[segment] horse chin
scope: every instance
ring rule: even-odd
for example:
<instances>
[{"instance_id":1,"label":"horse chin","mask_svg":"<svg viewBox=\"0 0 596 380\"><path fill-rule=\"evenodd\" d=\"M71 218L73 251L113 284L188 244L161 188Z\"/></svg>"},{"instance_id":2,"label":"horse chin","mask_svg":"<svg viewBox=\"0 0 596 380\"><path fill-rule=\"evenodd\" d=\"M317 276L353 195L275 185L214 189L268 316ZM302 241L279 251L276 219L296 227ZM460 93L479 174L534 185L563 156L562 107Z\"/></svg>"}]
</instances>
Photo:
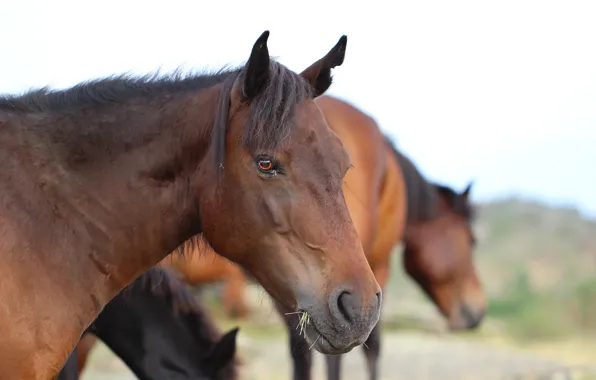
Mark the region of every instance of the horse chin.
<instances>
[{"instance_id":1,"label":"horse chin","mask_svg":"<svg viewBox=\"0 0 596 380\"><path fill-rule=\"evenodd\" d=\"M333 332L322 333L320 329L318 329L316 319L311 317L302 327L299 324L298 329L304 337L310 350L314 349L319 352L326 355L337 355L344 354L351 351L355 347L360 345L364 342L351 342L349 343L343 342L343 337Z\"/></svg>"},{"instance_id":2,"label":"horse chin","mask_svg":"<svg viewBox=\"0 0 596 380\"><path fill-rule=\"evenodd\" d=\"M309 351L313 349L325 355L339 355L349 352L355 347L365 342L363 341L347 341L343 335L335 331L325 314L321 315L318 312L311 309L307 313L304 309L300 309L289 312L280 302L276 302L276 306L279 311L292 320L296 321L291 328L298 332L303 338L308 346Z\"/></svg>"},{"instance_id":3,"label":"horse chin","mask_svg":"<svg viewBox=\"0 0 596 380\"><path fill-rule=\"evenodd\" d=\"M465 303L459 303L457 307L455 308L453 313L449 320L448 324L450 331L456 332L460 331L471 331L475 330L479 328L484 317L485 311L482 309L477 309L469 306Z\"/></svg>"}]
</instances>

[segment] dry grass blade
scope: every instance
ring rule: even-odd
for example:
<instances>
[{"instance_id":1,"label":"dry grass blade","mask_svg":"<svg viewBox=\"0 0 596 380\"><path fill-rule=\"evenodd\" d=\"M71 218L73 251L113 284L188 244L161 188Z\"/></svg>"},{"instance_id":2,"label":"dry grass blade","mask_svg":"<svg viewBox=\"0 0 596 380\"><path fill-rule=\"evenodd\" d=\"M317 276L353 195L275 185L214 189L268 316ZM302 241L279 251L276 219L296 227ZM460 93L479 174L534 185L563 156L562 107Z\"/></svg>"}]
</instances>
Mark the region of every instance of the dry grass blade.
<instances>
[{"instance_id":1,"label":"dry grass blade","mask_svg":"<svg viewBox=\"0 0 596 380\"><path fill-rule=\"evenodd\" d=\"M300 334L306 337L306 327L310 322L310 316L308 312L304 311L299 311L295 312L285 313L285 315L291 315L298 314L300 315L298 324L295 328L300 331L299 335Z\"/></svg>"}]
</instances>

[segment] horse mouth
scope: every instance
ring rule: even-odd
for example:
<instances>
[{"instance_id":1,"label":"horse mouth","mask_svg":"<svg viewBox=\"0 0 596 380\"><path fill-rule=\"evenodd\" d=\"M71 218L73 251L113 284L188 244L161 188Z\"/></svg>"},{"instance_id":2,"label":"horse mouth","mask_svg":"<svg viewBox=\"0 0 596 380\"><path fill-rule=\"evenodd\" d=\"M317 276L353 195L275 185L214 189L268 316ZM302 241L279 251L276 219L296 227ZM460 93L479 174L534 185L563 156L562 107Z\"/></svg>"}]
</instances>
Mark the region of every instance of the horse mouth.
<instances>
[{"instance_id":1,"label":"horse mouth","mask_svg":"<svg viewBox=\"0 0 596 380\"><path fill-rule=\"evenodd\" d=\"M332 343L331 339L319 330L316 326L313 320L309 321L311 322L302 327L302 333L310 350L314 349L323 354L330 355L338 355L346 353L352 350L359 343L355 343L342 347L338 347ZM300 326L297 327L300 331Z\"/></svg>"}]
</instances>

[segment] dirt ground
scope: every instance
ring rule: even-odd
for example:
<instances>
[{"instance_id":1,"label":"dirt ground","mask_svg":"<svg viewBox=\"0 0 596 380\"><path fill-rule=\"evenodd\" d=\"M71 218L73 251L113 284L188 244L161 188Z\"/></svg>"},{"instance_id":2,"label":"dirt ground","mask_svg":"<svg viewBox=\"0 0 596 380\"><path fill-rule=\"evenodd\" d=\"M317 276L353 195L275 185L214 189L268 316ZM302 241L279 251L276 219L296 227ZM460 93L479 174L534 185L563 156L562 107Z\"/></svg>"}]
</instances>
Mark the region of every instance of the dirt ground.
<instances>
[{"instance_id":1,"label":"dirt ground","mask_svg":"<svg viewBox=\"0 0 596 380\"><path fill-rule=\"evenodd\" d=\"M588 377L588 370L564 371L565 365L549 358L475 341L466 340L454 337L412 332L390 332L383 337L383 353L380 365L381 380L416 380L439 379L449 380L486 379L596 379L596 367ZM239 334L240 352L245 363L241 370L242 378L248 380L271 380L290 379L291 366L284 336L260 336L256 334ZM137 378L104 345L98 345L94 350L88 367L83 377L84 380L129 380ZM364 360L360 349L356 349L345 357L342 366L343 380L367 379ZM322 356L317 353L314 366L315 379L324 379L324 361Z\"/></svg>"},{"instance_id":2,"label":"dirt ground","mask_svg":"<svg viewBox=\"0 0 596 380\"><path fill-rule=\"evenodd\" d=\"M480 332L464 335L446 334L441 326L442 321L430 303L388 299L384 305L384 320L406 320L408 315L415 315L415 320L422 321L420 326L405 330L385 322L382 335L382 355L380 363L380 380L477 380L528 380L532 379L583 380L596 380L596 342L569 340L565 342L553 342L524 347L506 340L498 322L489 320L484 322ZM291 379L291 363L288 351L286 333L268 298L263 291L256 289L249 294L253 310L250 321L237 323L224 319L213 310L215 318L223 331L239 324L241 328L238 338L239 353L244 363L241 368L241 380L276 380ZM102 344L98 344L94 349L82 378L86 380L131 380L136 378L118 358ZM342 380L367 380L367 373L361 347L349 353L342 362ZM325 380L325 365L323 356L317 353L314 360L313 379ZM594 363L594 367L586 366Z\"/></svg>"}]
</instances>

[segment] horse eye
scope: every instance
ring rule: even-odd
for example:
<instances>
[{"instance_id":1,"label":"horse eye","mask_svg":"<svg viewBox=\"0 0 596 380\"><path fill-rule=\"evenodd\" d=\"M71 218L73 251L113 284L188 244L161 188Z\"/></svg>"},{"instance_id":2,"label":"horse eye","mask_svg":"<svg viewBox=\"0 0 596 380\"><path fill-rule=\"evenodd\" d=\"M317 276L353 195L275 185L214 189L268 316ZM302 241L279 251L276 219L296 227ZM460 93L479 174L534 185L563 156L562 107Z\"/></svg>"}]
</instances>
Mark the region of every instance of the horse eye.
<instances>
[{"instance_id":1,"label":"horse eye","mask_svg":"<svg viewBox=\"0 0 596 380\"><path fill-rule=\"evenodd\" d=\"M278 173L279 166L273 160L268 157L262 157L257 158L256 163L257 168L261 176L263 176L268 178L276 176Z\"/></svg>"},{"instance_id":2,"label":"horse eye","mask_svg":"<svg viewBox=\"0 0 596 380\"><path fill-rule=\"evenodd\" d=\"M255 163L258 171L261 176L268 178L274 177L280 174L284 174L284 170L283 165L273 158L265 155L255 157Z\"/></svg>"},{"instance_id":3,"label":"horse eye","mask_svg":"<svg viewBox=\"0 0 596 380\"><path fill-rule=\"evenodd\" d=\"M273 164L271 160L259 160L257 164L259 170L260 170L264 172L269 172L273 168Z\"/></svg>"}]
</instances>

